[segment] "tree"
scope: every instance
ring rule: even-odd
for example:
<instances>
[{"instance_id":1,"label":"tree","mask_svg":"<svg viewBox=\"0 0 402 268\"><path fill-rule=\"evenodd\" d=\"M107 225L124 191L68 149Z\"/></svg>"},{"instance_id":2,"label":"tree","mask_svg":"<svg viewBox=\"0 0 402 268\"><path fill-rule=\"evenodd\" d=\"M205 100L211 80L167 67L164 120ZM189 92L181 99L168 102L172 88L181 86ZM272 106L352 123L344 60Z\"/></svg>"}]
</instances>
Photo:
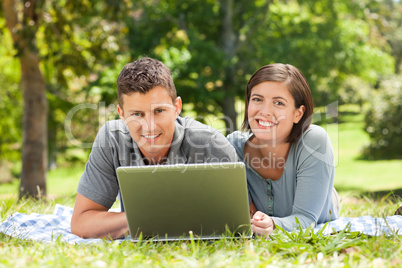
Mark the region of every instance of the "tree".
<instances>
[{"instance_id":1,"label":"tree","mask_svg":"<svg viewBox=\"0 0 402 268\"><path fill-rule=\"evenodd\" d=\"M39 66L39 55L36 43L36 35L40 21L40 15L38 12L42 7L43 2L32 0L21 3L13 0L3 0L3 9L7 27L10 31L13 41L18 53L21 69L21 82L23 93L24 104L23 125L23 135L22 158L23 166L21 175L20 196L28 196L39 197L46 194L47 151L47 109L46 88L44 79ZM18 19L21 12L23 19Z\"/></svg>"},{"instance_id":2,"label":"tree","mask_svg":"<svg viewBox=\"0 0 402 268\"><path fill-rule=\"evenodd\" d=\"M374 98L369 102L370 108L366 114L365 119L365 130L370 137L370 145L363 149L365 156L370 159L402 159L402 93L402 76L394 75L382 80L377 91L376 90Z\"/></svg>"},{"instance_id":3,"label":"tree","mask_svg":"<svg viewBox=\"0 0 402 268\"><path fill-rule=\"evenodd\" d=\"M365 12L366 18L372 25L372 37L377 42L385 41L387 45L389 45L391 54L395 60L395 68L394 70L395 74L400 74L402 66L402 45L401 47L402 39L402 1L386 0L382 0L380 1L369 1L365 4L366 6Z\"/></svg>"},{"instance_id":4,"label":"tree","mask_svg":"<svg viewBox=\"0 0 402 268\"><path fill-rule=\"evenodd\" d=\"M162 60L173 70L176 86L185 103L191 102L195 111L199 114L225 114L226 132L237 130L235 102L236 97L244 98L244 89L248 79L257 69L263 65L275 62L289 63L299 68L308 79L317 105L325 105L338 99L337 91L347 75L366 76L377 78L378 74L388 73L388 69L376 71L378 66L372 63L384 62L384 65L394 66L387 52L382 52L376 44L367 43L369 33L350 32L348 26L360 25L354 15L350 16L357 8L356 4L346 1L325 1L321 0L297 1L239 1L225 0L199 1L162 0L158 1L135 1L133 5L136 12L129 13L128 17L124 20L127 26L127 39L132 57L136 58L145 54Z\"/></svg>"},{"instance_id":5,"label":"tree","mask_svg":"<svg viewBox=\"0 0 402 268\"><path fill-rule=\"evenodd\" d=\"M48 125L48 103L47 94L54 96L51 100L55 102L61 99L66 108L74 105L74 101L69 100L71 93L66 89L71 85L71 81L93 72L95 73L109 64L113 64L118 50L117 41L114 37L118 36L115 24L109 23L108 19L113 20L115 10L113 4L106 1L92 1L84 2L80 1L30 0L19 1L15 0L2 0L3 13L17 53L21 68L21 81L24 103L23 129L22 164L20 197L27 196L36 198L46 196L46 188ZM84 78L81 84L85 84L90 78Z\"/></svg>"},{"instance_id":6,"label":"tree","mask_svg":"<svg viewBox=\"0 0 402 268\"><path fill-rule=\"evenodd\" d=\"M22 135L21 131L22 121L22 94L19 86L20 74L19 62L14 58L14 54L11 37L10 38L8 30L5 26L5 22L0 13L0 64L1 68L0 77L0 97L1 95L0 107L0 183L11 181L19 172L20 147L20 143Z\"/></svg>"},{"instance_id":7,"label":"tree","mask_svg":"<svg viewBox=\"0 0 402 268\"><path fill-rule=\"evenodd\" d=\"M199 114L203 115L212 113L217 114L223 114L227 133L237 129L235 103L235 99L239 92L243 92L245 72L241 69L248 67L253 59L239 62L247 45L247 35L251 36L255 31L255 26L265 18L269 2L243 1L224 0L202 2L193 0L191 1L159 1L151 3L147 1L135 1L135 10L141 11L134 14L126 20L129 45L133 58L146 54L161 59L173 70L176 85L180 94L186 103L193 103L193 109ZM145 25L155 25L150 29L144 31Z\"/></svg>"}]
</instances>

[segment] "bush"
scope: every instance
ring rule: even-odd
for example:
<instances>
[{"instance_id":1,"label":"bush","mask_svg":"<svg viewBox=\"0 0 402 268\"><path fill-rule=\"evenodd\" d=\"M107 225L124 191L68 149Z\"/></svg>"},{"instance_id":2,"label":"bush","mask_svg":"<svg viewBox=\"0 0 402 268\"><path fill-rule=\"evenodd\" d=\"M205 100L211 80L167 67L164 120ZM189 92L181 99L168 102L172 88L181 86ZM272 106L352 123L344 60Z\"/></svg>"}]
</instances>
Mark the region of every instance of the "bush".
<instances>
[{"instance_id":1,"label":"bush","mask_svg":"<svg viewBox=\"0 0 402 268\"><path fill-rule=\"evenodd\" d=\"M338 92L340 104L358 104L362 112L363 104L371 99L372 93L372 89L371 85L362 79L358 77L354 76L348 76L342 84Z\"/></svg>"},{"instance_id":2,"label":"bush","mask_svg":"<svg viewBox=\"0 0 402 268\"><path fill-rule=\"evenodd\" d=\"M377 92L371 101L370 110L367 112L365 122L366 123L365 128L370 137L370 145L364 150L364 154L370 159L377 159L382 158L389 159L402 158L402 80L402 76L396 76L396 75L382 81Z\"/></svg>"}]
</instances>

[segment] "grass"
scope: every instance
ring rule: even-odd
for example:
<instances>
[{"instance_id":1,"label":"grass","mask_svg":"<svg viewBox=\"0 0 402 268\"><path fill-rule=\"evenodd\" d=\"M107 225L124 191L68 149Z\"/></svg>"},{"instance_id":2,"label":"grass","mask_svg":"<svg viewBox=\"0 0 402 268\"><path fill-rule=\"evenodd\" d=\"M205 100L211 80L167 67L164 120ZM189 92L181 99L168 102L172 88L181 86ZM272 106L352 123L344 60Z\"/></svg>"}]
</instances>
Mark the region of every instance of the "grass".
<instances>
[{"instance_id":1,"label":"grass","mask_svg":"<svg viewBox=\"0 0 402 268\"><path fill-rule=\"evenodd\" d=\"M72 245L64 243L59 240L49 243L41 243L16 239L0 234L0 267L53 266L64 267L78 266L89 267L129 267L133 266L150 267L267 267L291 267L295 266L308 267L402 267L402 237L394 235L373 237L353 232L340 232L327 236L314 234L311 230L284 233L277 229L271 239L240 240L236 241L224 240L213 242L196 241L161 243L150 242L132 243L128 242L118 243L102 242L98 244L83 245L83 244ZM363 125L363 117L357 113L346 113L341 116L341 125L329 124L324 126L330 134L337 160L335 184L340 193L342 205L341 210L341 217L355 217L366 215L381 217L392 215L402 203L401 195L390 194L391 190L398 194L398 189L402 189L402 182L398 176L402 171L402 160L388 161L368 161L360 159L360 149L369 139L362 129ZM29 213L33 212L51 214L56 203L72 207L75 200L75 192L78 181L84 169L81 164L73 168L52 170L48 176L48 194L52 197L46 201L36 201L28 200L16 201L17 181L4 185L0 185L0 221L3 221L15 212ZM374 197L368 193L381 193Z\"/></svg>"},{"instance_id":2,"label":"grass","mask_svg":"<svg viewBox=\"0 0 402 268\"><path fill-rule=\"evenodd\" d=\"M69 267L73 266L92 267L129 267L133 266L150 267L288 267L296 266L307 267L393 267L402 266L402 240L400 236L377 236L373 237L353 232L340 232L327 236L313 233L311 229L289 233L284 233L277 229L272 237L267 240L260 238L253 240L222 240L213 242L197 241L160 243L147 241L138 243L124 242L120 244L116 242L111 243L105 241L98 244L82 244L70 245L59 240L49 243L41 243L16 239L0 234L0 267ZM68 197L44 202L28 200L17 202L11 198L1 200L0 205L1 210L0 215L2 221L16 211L27 213L35 212L40 213L51 213L56 203L72 205L74 201L73 197ZM394 204L387 199L377 201L361 199L358 204L347 204L342 216L353 216L357 213L363 215L369 214L376 217L393 214Z\"/></svg>"},{"instance_id":3,"label":"grass","mask_svg":"<svg viewBox=\"0 0 402 268\"><path fill-rule=\"evenodd\" d=\"M47 183L47 191L49 198L53 199L57 197L75 194L79 179L83 172L85 167L81 164L77 164L76 166L72 167L55 169L48 172ZM13 196L17 196L19 184L19 180L14 180L10 183L0 184L0 199L3 198Z\"/></svg>"},{"instance_id":4,"label":"grass","mask_svg":"<svg viewBox=\"0 0 402 268\"><path fill-rule=\"evenodd\" d=\"M338 139L331 138L334 145L334 150L338 155L338 161L335 173L335 187L344 194L350 193L359 194L372 194L381 193L385 194L392 191L401 195L402 189L402 182L400 174L402 174L402 160L385 160L371 161L362 159L361 154L361 149L369 143L369 138L367 134L363 129L364 126L362 114L353 114L341 116L343 123L338 125L339 130ZM336 125L333 125L328 128L336 128Z\"/></svg>"}]
</instances>

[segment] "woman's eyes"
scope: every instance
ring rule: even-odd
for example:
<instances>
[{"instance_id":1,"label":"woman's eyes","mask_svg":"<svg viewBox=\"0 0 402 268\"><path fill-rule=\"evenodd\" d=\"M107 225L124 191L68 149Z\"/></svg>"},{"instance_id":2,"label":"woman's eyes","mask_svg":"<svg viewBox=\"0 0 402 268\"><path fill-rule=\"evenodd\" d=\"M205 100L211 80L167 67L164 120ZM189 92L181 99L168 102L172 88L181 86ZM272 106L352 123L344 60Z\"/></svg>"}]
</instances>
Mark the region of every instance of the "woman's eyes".
<instances>
[{"instance_id":1,"label":"woman's eyes","mask_svg":"<svg viewBox=\"0 0 402 268\"><path fill-rule=\"evenodd\" d=\"M279 106L283 106L286 104L282 103L284 102L278 101L277 100L273 102L274 104ZM251 99L252 101L257 102L262 102L263 100L261 98L255 97Z\"/></svg>"},{"instance_id":2,"label":"woman's eyes","mask_svg":"<svg viewBox=\"0 0 402 268\"><path fill-rule=\"evenodd\" d=\"M252 101L258 102L262 102L262 99L257 97L253 97L255 98L252 98Z\"/></svg>"}]
</instances>

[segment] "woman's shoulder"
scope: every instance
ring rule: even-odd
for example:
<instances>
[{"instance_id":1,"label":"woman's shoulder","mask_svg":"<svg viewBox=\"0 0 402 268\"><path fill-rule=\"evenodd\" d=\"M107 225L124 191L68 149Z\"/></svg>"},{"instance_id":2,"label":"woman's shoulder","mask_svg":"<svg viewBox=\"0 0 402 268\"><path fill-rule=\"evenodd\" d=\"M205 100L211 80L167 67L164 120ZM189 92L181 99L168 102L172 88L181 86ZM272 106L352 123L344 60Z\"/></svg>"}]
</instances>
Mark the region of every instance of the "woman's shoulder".
<instances>
[{"instance_id":1,"label":"woman's shoulder","mask_svg":"<svg viewBox=\"0 0 402 268\"><path fill-rule=\"evenodd\" d=\"M236 151L242 153L244 148L244 145L249 138L251 134L249 132L235 131L227 136L228 141L232 144L233 147L235 147Z\"/></svg>"},{"instance_id":2,"label":"woman's shoulder","mask_svg":"<svg viewBox=\"0 0 402 268\"><path fill-rule=\"evenodd\" d=\"M311 124L302 134L301 139L308 140L317 141L317 139L320 140L324 139L326 140L328 136L328 134L326 130L322 127L317 125Z\"/></svg>"},{"instance_id":3,"label":"woman's shoulder","mask_svg":"<svg viewBox=\"0 0 402 268\"><path fill-rule=\"evenodd\" d=\"M332 148L331 142L329 138L329 136L327 132L323 127L316 125L311 124L303 133L297 142L297 150L300 151L304 151L307 149L310 153L313 151L319 152L323 153L323 152L327 151L327 148Z\"/></svg>"},{"instance_id":4,"label":"woman's shoulder","mask_svg":"<svg viewBox=\"0 0 402 268\"><path fill-rule=\"evenodd\" d=\"M234 131L236 132L233 132L228 135L227 134L227 139L228 139L230 143L234 144L235 143L243 143L243 144L249 139L250 135L250 133L246 132L238 131Z\"/></svg>"}]
</instances>

